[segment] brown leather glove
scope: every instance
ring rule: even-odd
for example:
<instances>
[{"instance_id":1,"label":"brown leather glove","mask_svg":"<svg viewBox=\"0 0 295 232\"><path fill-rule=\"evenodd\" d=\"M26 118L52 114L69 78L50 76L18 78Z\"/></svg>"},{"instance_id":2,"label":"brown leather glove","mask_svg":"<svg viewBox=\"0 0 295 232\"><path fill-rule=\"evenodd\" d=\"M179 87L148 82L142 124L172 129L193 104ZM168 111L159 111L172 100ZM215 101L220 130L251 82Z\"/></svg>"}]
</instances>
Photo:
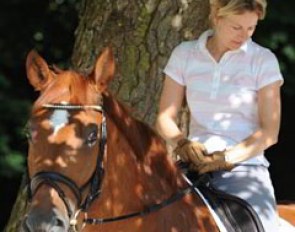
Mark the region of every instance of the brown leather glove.
<instances>
[{"instance_id":1,"label":"brown leather glove","mask_svg":"<svg viewBox=\"0 0 295 232\"><path fill-rule=\"evenodd\" d=\"M189 168L199 173L200 174L205 174L203 173L218 171L227 170L229 171L234 168L234 164L230 163L225 160L225 155L224 151L217 151L210 154L205 155L203 158L202 162L198 165L192 164Z\"/></svg>"},{"instance_id":2,"label":"brown leather glove","mask_svg":"<svg viewBox=\"0 0 295 232\"><path fill-rule=\"evenodd\" d=\"M191 162L195 165L197 166L201 164L204 156L207 152L205 147L203 144L196 141L191 141L187 139L182 139L178 141L178 145L177 146L174 150L175 154L179 155L183 162Z\"/></svg>"}]
</instances>

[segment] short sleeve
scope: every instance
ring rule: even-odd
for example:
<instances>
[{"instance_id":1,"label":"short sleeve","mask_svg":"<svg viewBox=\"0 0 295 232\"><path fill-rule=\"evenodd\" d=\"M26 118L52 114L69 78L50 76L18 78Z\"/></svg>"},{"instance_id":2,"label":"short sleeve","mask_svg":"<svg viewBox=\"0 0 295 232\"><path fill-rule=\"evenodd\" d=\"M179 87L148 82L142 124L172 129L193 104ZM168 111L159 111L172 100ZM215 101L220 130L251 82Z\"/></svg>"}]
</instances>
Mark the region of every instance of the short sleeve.
<instances>
[{"instance_id":1,"label":"short sleeve","mask_svg":"<svg viewBox=\"0 0 295 232\"><path fill-rule=\"evenodd\" d=\"M264 87L269 84L270 84L280 80L282 86L283 82L283 78L280 69L278 61L276 57L270 50L266 49L261 53L261 54L258 59L258 63L257 84L257 89L260 89Z\"/></svg>"},{"instance_id":2,"label":"short sleeve","mask_svg":"<svg viewBox=\"0 0 295 232\"><path fill-rule=\"evenodd\" d=\"M184 74L187 57L188 55L183 42L182 43L175 47L172 52L167 64L164 69L163 72L175 81L181 85L185 86Z\"/></svg>"}]
</instances>

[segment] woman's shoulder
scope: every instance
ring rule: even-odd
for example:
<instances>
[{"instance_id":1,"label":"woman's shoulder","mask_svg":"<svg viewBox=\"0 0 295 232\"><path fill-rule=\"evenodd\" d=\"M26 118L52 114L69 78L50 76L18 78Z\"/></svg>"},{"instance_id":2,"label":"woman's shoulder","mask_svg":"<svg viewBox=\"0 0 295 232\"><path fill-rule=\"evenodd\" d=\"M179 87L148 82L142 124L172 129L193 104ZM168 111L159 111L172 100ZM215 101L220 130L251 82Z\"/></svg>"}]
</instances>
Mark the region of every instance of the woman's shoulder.
<instances>
[{"instance_id":1,"label":"woman's shoulder","mask_svg":"<svg viewBox=\"0 0 295 232\"><path fill-rule=\"evenodd\" d=\"M252 48L251 50L253 51L254 55L259 55L260 57L262 56L266 58L270 58L271 59L276 58L275 54L274 53L271 49L261 45L256 42L252 41L251 42L251 48Z\"/></svg>"},{"instance_id":2,"label":"woman's shoulder","mask_svg":"<svg viewBox=\"0 0 295 232\"><path fill-rule=\"evenodd\" d=\"M186 40L188 41L183 41L176 46L175 49L182 50L190 50L196 47L197 45L197 40Z\"/></svg>"}]
</instances>

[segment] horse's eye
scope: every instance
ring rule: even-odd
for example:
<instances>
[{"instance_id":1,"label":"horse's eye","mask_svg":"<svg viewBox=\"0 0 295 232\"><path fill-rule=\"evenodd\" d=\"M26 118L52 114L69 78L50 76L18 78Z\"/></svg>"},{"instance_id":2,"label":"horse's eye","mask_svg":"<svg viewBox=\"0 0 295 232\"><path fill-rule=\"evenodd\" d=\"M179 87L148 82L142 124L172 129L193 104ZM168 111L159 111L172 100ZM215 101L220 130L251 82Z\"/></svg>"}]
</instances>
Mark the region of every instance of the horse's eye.
<instances>
[{"instance_id":1,"label":"horse's eye","mask_svg":"<svg viewBox=\"0 0 295 232\"><path fill-rule=\"evenodd\" d=\"M23 134L28 140L32 140L32 136L30 128L30 123L27 123L23 129Z\"/></svg>"},{"instance_id":2,"label":"horse's eye","mask_svg":"<svg viewBox=\"0 0 295 232\"><path fill-rule=\"evenodd\" d=\"M98 132L96 128L95 130L91 131L88 136L86 140L86 142L87 146L92 147L94 144L95 146L96 141L98 140L98 136L97 134Z\"/></svg>"}]
</instances>

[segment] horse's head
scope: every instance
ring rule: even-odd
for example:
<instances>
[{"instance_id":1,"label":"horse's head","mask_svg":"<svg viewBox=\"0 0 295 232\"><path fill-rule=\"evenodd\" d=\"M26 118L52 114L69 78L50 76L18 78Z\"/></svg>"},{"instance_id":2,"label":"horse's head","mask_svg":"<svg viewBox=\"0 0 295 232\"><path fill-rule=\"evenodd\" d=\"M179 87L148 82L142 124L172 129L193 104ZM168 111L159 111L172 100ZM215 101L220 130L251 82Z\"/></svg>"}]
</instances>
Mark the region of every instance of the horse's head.
<instances>
[{"instance_id":1,"label":"horse's head","mask_svg":"<svg viewBox=\"0 0 295 232\"><path fill-rule=\"evenodd\" d=\"M99 178L102 174L98 173L103 153L103 124L102 94L106 92L107 85L114 75L114 61L111 49L107 47L98 58L93 71L90 75L85 76L73 71L51 70L44 59L39 56L36 52L32 51L28 54L26 65L28 79L34 89L40 92L40 96L34 103L28 125L29 150L28 155L29 196L30 202L27 213L22 225L22 229L27 232L38 231L44 231L56 232L69 230L71 219L75 218L75 214L81 207L87 208L99 190Z\"/></svg>"}]
</instances>

